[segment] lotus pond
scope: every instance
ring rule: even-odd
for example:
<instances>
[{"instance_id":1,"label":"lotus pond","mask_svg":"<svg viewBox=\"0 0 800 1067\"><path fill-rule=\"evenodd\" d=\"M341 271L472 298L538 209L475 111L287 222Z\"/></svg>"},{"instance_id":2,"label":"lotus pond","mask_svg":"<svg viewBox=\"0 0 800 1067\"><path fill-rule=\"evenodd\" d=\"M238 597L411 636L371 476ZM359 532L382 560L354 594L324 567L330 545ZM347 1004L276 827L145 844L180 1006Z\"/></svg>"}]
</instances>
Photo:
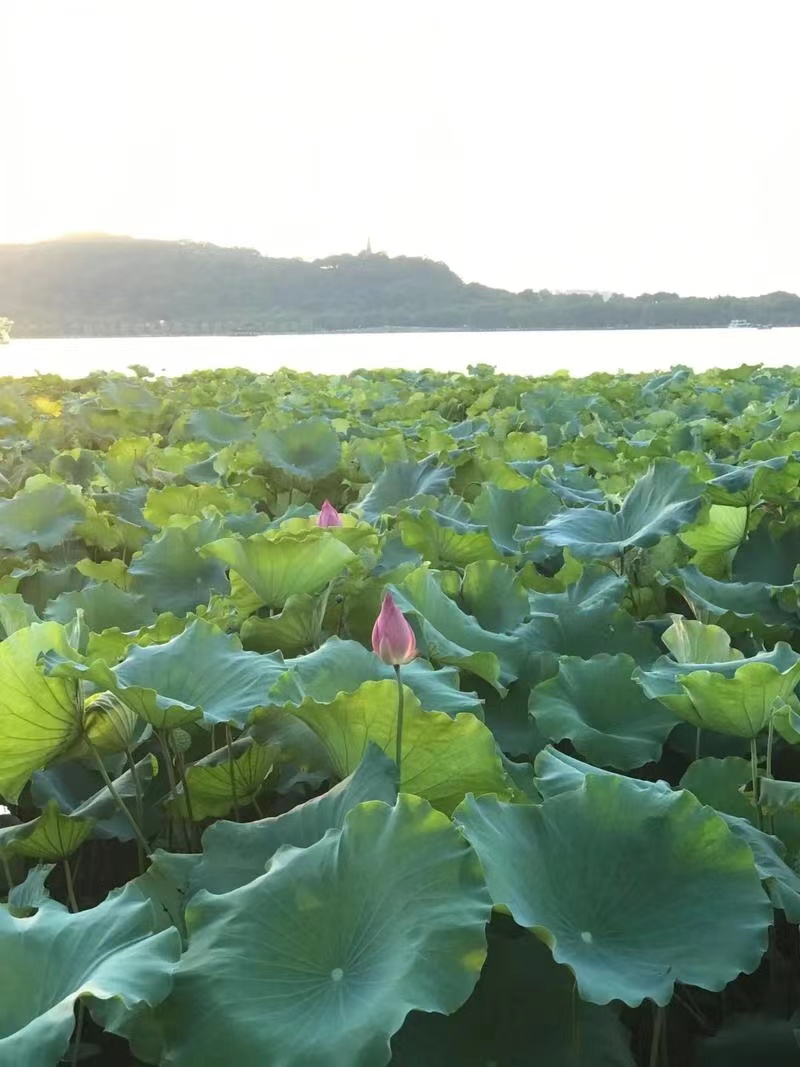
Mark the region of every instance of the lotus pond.
<instances>
[{"instance_id":1,"label":"lotus pond","mask_svg":"<svg viewBox=\"0 0 800 1067\"><path fill-rule=\"evenodd\" d=\"M178 1067L667 1067L798 1063L800 782L800 579L800 372L749 367L723 372L521 379L476 366L466 375L385 371L329 378L293 373L205 372L167 381L145 373L0 383L0 1064L18 1066L160 1064ZM386 593L411 627L402 657L392 659L390 633L371 638Z\"/></svg>"}]
</instances>

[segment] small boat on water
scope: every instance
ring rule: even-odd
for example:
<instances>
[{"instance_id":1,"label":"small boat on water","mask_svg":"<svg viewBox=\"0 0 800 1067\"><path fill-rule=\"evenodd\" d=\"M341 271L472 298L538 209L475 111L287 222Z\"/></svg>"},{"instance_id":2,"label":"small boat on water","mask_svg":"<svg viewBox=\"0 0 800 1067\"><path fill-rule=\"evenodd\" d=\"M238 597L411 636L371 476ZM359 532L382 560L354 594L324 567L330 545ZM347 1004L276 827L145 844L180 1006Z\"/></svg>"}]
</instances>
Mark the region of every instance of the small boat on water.
<instances>
[{"instance_id":1,"label":"small boat on water","mask_svg":"<svg viewBox=\"0 0 800 1067\"><path fill-rule=\"evenodd\" d=\"M10 341L10 332L13 325L13 321L7 318L0 317L0 344L8 344Z\"/></svg>"},{"instance_id":2,"label":"small boat on water","mask_svg":"<svg viewBox=\"0 0 800 1067\"><path fill-rule=\"evenodd\" d=\"M769 324L755 323L742 319L735 319L730 321L728 328L738 328L761 329L771 329L773 325Z\"/></svg>"}]
</instances>

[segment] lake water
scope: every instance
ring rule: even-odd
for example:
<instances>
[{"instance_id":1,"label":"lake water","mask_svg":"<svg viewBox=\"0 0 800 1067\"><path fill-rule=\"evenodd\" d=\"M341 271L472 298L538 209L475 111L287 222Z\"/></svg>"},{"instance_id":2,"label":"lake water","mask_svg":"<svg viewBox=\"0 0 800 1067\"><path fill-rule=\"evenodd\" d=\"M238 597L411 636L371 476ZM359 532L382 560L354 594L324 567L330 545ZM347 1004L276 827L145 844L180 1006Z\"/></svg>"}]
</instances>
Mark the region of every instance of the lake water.
<instances>
[{"instance_id":1,"label":"lake water","mask_svg":"<svg viewBox=\"0 0 800 1067\"><path fill-rule=\"evenodd\" d=\"M132 363L144 364L154 373L172 377L195 370L234 367L267 373L282 367L328 374L347 373L355 369L396 368L465 371L470 364L485 363L504 373L537 376L565 370L577 377L597 371L656 372L683 363L698 371L714 367L733 368L745 363L771 366L800 365L800 328L765 329L720 329L666 330L486 332L443 332L425 333L278 335L251 337L213 337L17 339L0 349L0 375L24 376L53 372L65 377L80 377L94 370L124 371Z\"/></svg>"}]
</instances>

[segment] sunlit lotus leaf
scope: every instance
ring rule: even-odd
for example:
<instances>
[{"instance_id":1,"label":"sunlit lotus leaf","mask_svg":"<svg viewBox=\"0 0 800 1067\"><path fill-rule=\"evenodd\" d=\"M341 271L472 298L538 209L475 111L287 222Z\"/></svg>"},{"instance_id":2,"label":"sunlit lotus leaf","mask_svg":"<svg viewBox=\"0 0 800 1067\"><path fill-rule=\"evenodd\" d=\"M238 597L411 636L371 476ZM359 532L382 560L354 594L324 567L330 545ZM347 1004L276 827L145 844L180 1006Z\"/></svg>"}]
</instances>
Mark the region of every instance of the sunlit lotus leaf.
<instances>
[{"instance_id":1,"label":"sunlit lotus leaf","mask_svg":"<svg viewBox=\"0 0 800 1067\"><path fill-rule=\"evenodd\" d=\"M80 731L80 715L75 682L67 678L45 677L37 663L39 656L51 650L68 657L73 655L63 626L49 621L20 629L0 643L0 796L14 802L34 771L45 766L74 743Z\"/></svg>"},{"instance_id":2,"label":"sunlit lotus leaf","mask_svg":"<svg viewBox=\"0 0 800 1067\"><path fill-rule=\"evenodd\" d=\"M748 511L747 507L734 507L716 504L712 504L704 521L695 524L679 534L681 540L701 556L713 553L727 552L737 547L743 540L747 529Z\"/></svg>"},{"instance_id":3,"label":"sunlit lotus leaf","mask_svg":"<svg viewBox=\"0 0 800 1067\"><path fill-rule=\"evenodd\" d=\"M450 821L417 798L403 796L393 808L378 801L363 804L346 815L344 828L303 849L285 848L276 855L267 872L244 886L222 895L196 893L187 910L189 946L176 973L173 994L157 1013L158 1039L151 1026L141 1042L134 1039L134 1051L182 1067L199 1063L219 1067L235 1062L243 1067L380 1067L390 1060L389 1042L410 1010L453 1012L470 996L484 961L489 901L477 859ZM217 1025L223 1011L227 1026Z\"/></svg>"},{"instance_id":4,"label":"sunlit lotus leaf","mask_svg":"<svg viewBox=\"0 0 800 1067\"><path fill-rule=\"evenodd\" d=\"M517 649L517 642L509 636L491 633L483 629L473 617L464 613L443 590L435 574L426 568L418 568L410 573L402 582L390 588L396 603L415 625L422 652L432 661L457 666L481 677L501 691L515 678L507 661Z\"/></svg>"},{"instance_id":5,"label":"sunlit lotus leaf","mask_svg":"<svg viewBox=\"0 0 800 1067\"><path fill-rule=\"evenodd\" d=\"M3 630L4 636L9 636L18 630L23 629L40 620L34 608L17 593L5 593L0 595L0 624Z\"/></svg>"},{"instance_id":6,"label":"sunlit lotus leaf","mask_svg":"<svg viewBox=\"0 0 800 1067\"><path fill-rule=\"evenodd\" d=\"M128 1014L147 1005L156 1006L170 991L172 974L181 952L180 936L174 928L152 935L157 925L153 907L131 886L112 895L97 907L71 915L59 904L46 900L32 918L17 918L0 908L0 944L4 965L13 981L6 982L0 1008L0 1060L16 1067L39 1067L57 1063L67 1049L74 1024L74 1006L79 999L86 1003L91 1013L105 1029L121 1032Z\"/></svg>"},{"instance_id":7,"label":"sunlit lotus leaf","mask_svg":"<svg viewBox=\"0 0 800 1067\"><path fill-rule=\"evenodd\" d=\"M575 557L585 559L609 558L621 555L628 547L652 547L664 535L675 533L694 520L700 509L703 485L695 481L692 473L673 460L660 460L653 464L647 473L637 481L617 513L591 507L567 509L554 516L543 526L525 528L518 531L518 538L540 537L544 545L552 549L569 548Z\"/></svg>"},{"instance_id":8,"label":"sunlit lotus leaf","mask_svg":"<svg viewBox=\"0 0 800 1067\"><path fill-rule=\"evenodd\" d=\"M130 578L126 563L121 559L117 558L95 562L87 557L76 564L76 570L87 578L97 583L104 583L113 585L120 589L129 590L130 586Z\"/></svg>"},{"instance_id":9,"label":"sunlit lotus leaf","mask_svg":"<svg viewBox=\"0 0 800 1067\"><path fill-rule=\"evenodd\" d=\"M461 567L482 559L498 559L499 555L487 530L468 523L446 518L424 507L420 512L402 511L398 517L397 526L404 544L409 548L420 553L421 557L435 567L443 565Z\"/></svg>"},{"instance_id":10,"label":"sunlit lotus leaf","mask_svg":"<svg viewBox=\"0 0 800 1067\"><path fill-rule=\"evenodd\" d=\"M357 642L331 637L318 649L308 654L286 662L287 671L272 688L269 699L276 704L301 703L306 696L320 703L332 701L340 692L354 692L366 681L392 680L395 670ZM418 657L402 668L402 682L412 690L424 709L443 711L451 715L467 710L482 718L482 709L476 694L459 690L459 672L453 667L433 668L429 662Z\"/></svg>"},{"instance_id":11,"label":"sunlit lotus leaf","mask_svg":"<svg viewBox=\"0 0 800 1067\"><path fill-rule=\"evenodd\" d=\"M41 475L29 479L23 489L10 499L0 499L0 548L16 551L35 544L43 551L51 550L69 538L86 516L87 510L77 487L71 488Z\"/></svg>"},{"instance_id":12,"label":"sunlit lotus leaf","mask_svg":"<svg viewBox=\"0 0 800 1067\"><path fill-rule=\"evenodd\" d=\"M236 805L244 809L256 800L277 759L278 753L276 749L244 739L234 750L232 762L224 748L191 765L186 772L186 785L191 803L191 816L196 822L210 818L224 818ZM180 786L178 793L170 803L171 809L183 817L188 817L190 813L186 800L186 793Z\"/></svg>"},{"instance_id":13,"label":"sunlit lotus leaf","mask_svg":"<svg viewBox=\"0 0 800 1067\"><path fill-rule=\"evenodd\" d=\"M571 967L582 999L601 1005L616 999L635 1007L648 997L662 1006L672 998L675 981L717 991L741 973L756 970L767 944L772 908L760 882L750 849L733 835L722 818L687 792L676 792L609 774L586 776L580 785L547 799L540 805L509 805L492 797L468 798L454 816L480 857L494 903L508 907L516 922L531 929L550 946L555 960Z\"/></svg>"},{"instance_id":14,"label":"sunlit lotus leaf","mask_svg":"<svg viewBox=\"0 0 800 1067\"><path fill-rule=\"evenodd\" d=\"M433 506L446 493L454 472L454 468L438 466L434 455L419 462L390 462L374 481L369 491L356 507L368 522L375 522L384 513L394 514L403 507L416 507Z\"/></svg>"},{"instance_id":15,"label":"sunlit lotus leaf","mask_svg":"<svg viewBox=\"0 0 800 1067\"><path fill-rule=\"evenodd\" d=\"M532 689L530 703L531 713L541 733L553 742L568 739L585 758L598 765L628 770L659 759L663 745L675 724L675 717L656 701L647 698L632 677L636 664L630 656L601 654L588 660L572 657L562 657L559 662L559 674Z\"/></svg>"},{"instance_id":16,"label":"sunlit lotus leaf","mask_svg":"<svg viewBox=\"0 0 800 1067\"><path fill-rule=\"evenodd\" d=\"M94 824L92 818L63 815L56 801L51 799L40 816L24 824L0 829L0 853L10 856L16 855L39 862L55 862L67 858L74 852L91 836Z\"/></svg>"},{"instance_id":17,"label":"sunlit lotus leaf","mask_svg":"<svg viewBox=\"0 0 800 1067\"><path fill-rule=\"evenodd\" d=\"M232 595L238 597L237 580L245 587L242 592L245 596L249 594L255 605L261 604L271 608L282 609L290 596L297 594L311 594L319 592L355 558L355 554L343 543L332 536L323 537L312 534L291 535L283 534L276 538L265 532L245 539L233 537L220 539L204 546L200 551L204 557L219 560L230 568L233 582Z\"/></svg>"},{"instance_id":18,"label":"sunlit lotus leaf","mask_svg":"<svg viewBox=\"0 0 800 1067\"><path fill-rule=\"evenodd\" d=\"M155 611L143 595L127 592L108 582L88 584L80 590L64 592L52 601L45 612L44 618L67 624L76 617L78 611L82 611L86 624L91 631L99 632L114 626L125 632L137 630L152 623L155 618Z\"/></svg>"},{"instance_id":19,"label":"sunlit lotus leaf","mask_svg":"<svg viewBox=\"0 0 800 1067\"><path fill-rule=\"evenodd\" d=\"M508 796L514 791L505 774L491 732L474 716L465 712L453 718L443 713L423 710L415 695L406 686L403 734L401 790L424 798L445 812L451 811L468 791L478 794L490 792ZM342 779L356 769L371 741L392 757L395 753L398 694L394 681L364 682L354 694L341 694L330 702L321 704L309 698L288 710L309 726L321 741L338 776Z\"/></svg>"},{"instance_id":20,"label":"sunlit lotus leaf","mask_svg":"<svg viewBox=\"0 0 800 1067\"><path fill-rule=\"evenodd\" d=\"M246 884L263 873L267 863L282 845L305 848L321 839L328 830L342 828L347 813L365 800L380 800L392 805L396 798L395 778L396 770L394 762L375 745L369 745L361 761L353 773L324 794L303 803L282 815L246 823L219 821L207 828L203 835L203 854L201 862L194 868L189 883L191 893L201 888L214 893L225 893Z\"/></svg>"},{"instance_id":21,"label":"sunlit lotus leaf","mask_svg":"<svg viewBox=\"0 0 800 1067\"><path fill-rule=\"evenodd\" d=\"M247 649L265 653L279 651L287 655L295 655L313 647L319 639L328 602L327 591L321 595L293 594L288 597L279 613L268 616L251 615L240 624L240 636L243 644Z\"/></svg>"},{"instance_id":22,"label":"sunlit lotus leaf","mask_svg":"<svg viewBox=\"0 0 800 1067\"><path fill-rule=\"evenodd\" d=\"M223 514L234 513L243 513L250 510L250 503L232 491L218 486L204 485L172 485L161 489L150 489L143 512L145 519L159 527L171 525L171 520L175 517L189 518L194 517L201 518L205 508L214 507Z\"/></svg>"},{"instance_id":23,"label":"sunlit lotus leaf","mask_svg":"<svg viewBox=\"0 0 800 1067\"><path fill-rule=\"evenodd\" d=\"M469 613L475 617L484 629L498 633L506 633L514 629L530 612L528 592L513 569L505 564L486 559L469 564L465 569L461 592L461 598Z\"/></svg>"},{"instance_id":24,"label":"sunlit lotus leaf","mask_svg":"<svg viewBox=\"0 0 800 1067\"><path fill-rule=\"evenodd\" d=\"M206 604L213 593L226 594L230 589L223 562L211 556L205 556L199 552L200 547L218 538L223 529L218 521L206 519L185 528L175 527L165 529L161 534L149 541L131 563L129 569L132 592L143 595L156 611L184 615L200 604Z\"/></svg>"},{"instance_id":25,"label":"sunlit lotus leaf","mask_svg":"<svg viewBox=\"0 0 800 1067\"><path fill-rule=\"evenodd\" d=\"M327 419L312 418L296 422L276 431L261 429L256 438L256 444L262 456L270 466L287 474L310 482L318 480L332 473L339 466L341 447L339 438Z\"/></svg>"},{"instance_id":26,"label":"sunlit lotus leaf","mask_svg":"<svg viewBox=\"0 0 800 1067\"><path fill-rule=\"evenodd\" d=\"M629 1035L613 1009L586 1003L575 997L574 979L568 968L556 964L546 946L531 934L509 937L490 927L488 958L472 996L455 1014L448 1016L417 1012L411 1014L392 1042L393 1056L390 1067L442 1067L448 1063L462 1067L485 1067L488 1063L506 1067L523 1067L528 1064L579 1067L634 1067Z\"/></svg>"},{"instance_id":27,"label":"sunlit lotus leaf","mask_svg":"<svg viewBox=\"0 0 800 1067\"><path fill-rule=\"evenodd\" d=\"M760 732L780 705L790 701L800 673L800 657L786 643L778 642L773 650L744 659L735 658L715 663L679 663L670 657L661 657L650 667L637 669L635 677L649 698L661 700L680 718L694 725L727 734L749 738Z\"/></svg>"},{"instance_id":28,"label":"sunlit lotus leaf","mask_svg":"<svg viewBox=\"0 0 800 1067\"><path fill-rule=\"evenodd\" d=\"M743 653L739 650L731 647L731 636L721 627L675 616L672 624L662 635L662 641L676 662L682 664L708 664L725 663L743 659Z\"/></svg>"}]
</instances>

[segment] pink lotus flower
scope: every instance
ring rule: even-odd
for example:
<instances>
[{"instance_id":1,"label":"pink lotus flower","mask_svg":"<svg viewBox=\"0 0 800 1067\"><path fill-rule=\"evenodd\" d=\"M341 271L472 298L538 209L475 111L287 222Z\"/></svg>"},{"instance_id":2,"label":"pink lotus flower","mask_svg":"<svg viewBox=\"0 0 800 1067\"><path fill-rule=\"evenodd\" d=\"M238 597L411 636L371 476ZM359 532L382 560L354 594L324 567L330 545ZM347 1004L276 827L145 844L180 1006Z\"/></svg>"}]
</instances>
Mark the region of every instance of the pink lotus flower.
<instances>
[{"instance_id":1,"label":"pink lotus flower","mask_svg":"<svg viewBox=\"0 0 800 1067\"><path fill-rule=\"evenodd\" d=\"M372 646L374 651L384 663L397 666L407 663L414 659L417 653L415 635L410 625L393 600L390 594L386 593L372 632Z\"/></svg>"},{"instance_id":2,"label":"pink lotus flower","mask_svg":"<svg viewBox=\"0 0 800 1067\"><path fill-rule=\"evenodd\" d=\"M326 499L323 503L320 509L317 521L317 525L321 527L342 526L343 524L340 515L334 506Z\"/></svg>"}]
</instances>

